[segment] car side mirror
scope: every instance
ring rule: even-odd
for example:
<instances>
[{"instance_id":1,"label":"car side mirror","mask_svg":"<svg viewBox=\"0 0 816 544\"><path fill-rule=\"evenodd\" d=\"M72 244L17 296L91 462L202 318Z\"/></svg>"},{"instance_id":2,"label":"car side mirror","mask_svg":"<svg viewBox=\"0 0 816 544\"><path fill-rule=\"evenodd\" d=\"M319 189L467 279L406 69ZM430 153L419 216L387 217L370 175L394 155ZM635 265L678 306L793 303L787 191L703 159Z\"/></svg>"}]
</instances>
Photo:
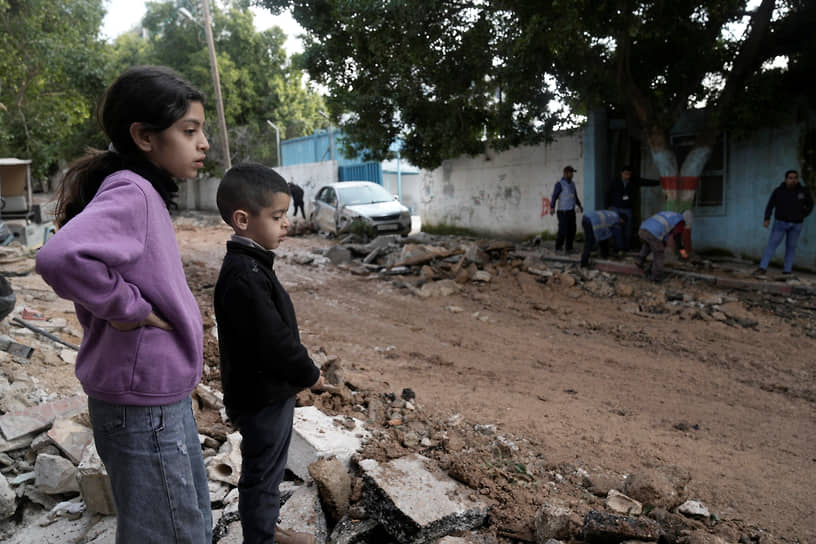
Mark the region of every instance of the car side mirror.
<instances>
[{"instance_id":1,"label":"car side mirror","mask_svg":"<svg viewBox=\"0 0 816 544\"><path fill-rule=\"evenodd\" d=\"M397 195L393 195L393 199L396 201L399 201L399 196Z\"/></svg>"}]
</instances>

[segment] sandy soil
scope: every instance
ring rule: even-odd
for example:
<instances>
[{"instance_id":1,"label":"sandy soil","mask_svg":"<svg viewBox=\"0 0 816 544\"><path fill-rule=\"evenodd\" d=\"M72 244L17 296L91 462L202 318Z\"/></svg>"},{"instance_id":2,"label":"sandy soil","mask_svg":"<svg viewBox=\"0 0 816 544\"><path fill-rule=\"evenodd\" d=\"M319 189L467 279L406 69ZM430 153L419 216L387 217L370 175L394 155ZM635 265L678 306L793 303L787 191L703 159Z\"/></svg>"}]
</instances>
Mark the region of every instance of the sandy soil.
<instances>
[{"instance_id":1,"label":"sandy soil","mask_svg":"<svg viewBox=\"0 0 816 544\"><path fill-rule=\"evenodd\" d=\"M720 532L726 542L737 542L741 535L787 542L816 542L816 388L814 378L816 342L783 306L773 307L780 316L745 298L758 327L748 328L643 310L655 301L664 302L666 289L702 298L710 295L743 296L674 280L659 287L634 277L617 277L620 295L601 298L560 282L537 283L532 275L496 265L492 283L466 285L460 293L444 297L420 298L399 285L407 279L358 276L335 266L298 265L293 257L334 243L318 236L289 237L278 251L277 271L295 303L304 343L312 351L338 357L353 390L400 395L406 387L416 393L415 425L386 427L366 453L388 457L404 452L405 433L412 428L439 440L415 449L433 458L495 506L490 520L496 536L530 539L534 517L544 501L567 505L579 515L604 502L587 491L587 480L601 476L621 483L627 474L659 474L671 480L681 499L699 499L729 528ZM206 316L211 314L211 294L229 230L213 219L206 225L178 222L177 234L190 281ZM64 392L77 387L67 367L46 367L39 379ZM217 368L216 340L207 334L206 363ZM42 309L56 302L45 293L26 303ZM329 403L326 394L305 399L341 411L343 403ZM799 308L809 304L801 298L788 303ZM217 377L210 371L207 381L217 385Z\"/></svg>"}]
</instances>

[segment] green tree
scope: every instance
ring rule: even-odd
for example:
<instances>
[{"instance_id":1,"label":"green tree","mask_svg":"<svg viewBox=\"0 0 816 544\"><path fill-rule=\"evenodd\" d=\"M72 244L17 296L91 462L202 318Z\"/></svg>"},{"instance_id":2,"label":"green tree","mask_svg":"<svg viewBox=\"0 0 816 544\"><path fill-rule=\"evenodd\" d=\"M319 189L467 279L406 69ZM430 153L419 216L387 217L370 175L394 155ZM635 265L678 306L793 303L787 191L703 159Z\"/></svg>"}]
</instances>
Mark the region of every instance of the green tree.
<instances>
[{"instance_id":1,"label":"green tree","mask_svg":"<svg viewBox=\"0 0 816 544\"><path fill-rule=\"evenodd\" d=\"M324 105L321 96L302 85L303 73L290 63L283 46L287 36L277 26L261 32L255 30L252 14L243 2L231 2L221 9L212 4L213 32L224 107L233 161L252 160L274 165L277 160L274 134L266 121L270 120L282 129L281 138L300 136L324 123L317 113ZM196 3L188 0L176 0L164 2L149 2L143 22L146 39L131 33L120 37L115 41L116 58L125 65L140 63L152 63L170 66L188 78L208 96L206 115L209 120L211 145L210 156L218 160L221 148L217 143L218 132L213 129L216 117L212 76L201 16ZM193 20L183 16L180 7L191 13Z\"/></svg>"},{"instance_id":2,"label":"green tree","mask_svg":"<svg viewBox=\"0 0 816 544\"><path fill-rule=\"evenodd\" d=\"M106 79L107 57L103 42L99 40L98 34L104 12L101 0L2 0L0 7L0 105L0 155L31 159L34 179L41 179L56 169L61 160L80 154L86 145L93 143L94 126L93 115L95 105Z\"/></svg>"},{"instance_id":3,"label":"green tree","mask_svg":"<svg viewBox=\"0 0 816 544\"><path fill-rule=\"evenodd\" d=\"M362 1L330 0L255 0L275 13L287 8L308 33L304 62L311 77L329 88L328 103L334 115L342 116L342 128L357 149L367 150L370 157L383 157L396 137L404 138L403 155L419 166L436 167L443 160L463 153L476 154L487 144L496 149L545 141L558 122L601 106L623 112L640 127L663 177L699 176L719 134L726 128L737 131L769 120L746 110L745 104L778 102L780 95L793 99L806 93L791 85L812 69L814 44L809 32L814 22L814 2L806 0L764 0L752 10L747 0L618 0L600 3L594 0L488 0ZM681 165L669 144L668 131L685 112L703 107L706 127ZM781 55L789 59L787 68L771 69L764 63ZM554 92L570 109L554 106Z\"/></svg>"}]
</instances>

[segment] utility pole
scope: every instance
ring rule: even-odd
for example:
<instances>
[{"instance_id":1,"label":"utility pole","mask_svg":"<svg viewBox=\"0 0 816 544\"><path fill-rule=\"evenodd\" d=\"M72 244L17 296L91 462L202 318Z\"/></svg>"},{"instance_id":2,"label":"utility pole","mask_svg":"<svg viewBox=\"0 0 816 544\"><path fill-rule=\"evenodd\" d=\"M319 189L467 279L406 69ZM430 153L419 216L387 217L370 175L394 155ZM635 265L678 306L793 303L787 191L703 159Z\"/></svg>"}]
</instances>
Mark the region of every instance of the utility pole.
<instances>
[{"instance_id":1,"label":"utility pole","mask_svg":"<svg viewBox=\"0 0 816 544\"><path fill-rule=\"evenodd\" d=\"M231 167L231 159L222 98L220 80L218 72L211 21L209 4L209 0L201 0L203 9L204 23L203 27L205 32L208 47L216 101L216 107L224 157L225 167L228 171Z\"/></svg>"},{"instance_id":2,"label":"utility pole","mask_svg":"<svg viewBox=\"0 0 816 544\"><path fill-rule=\"evenodd\" d=\"M276 134L276 140L277 162L277 166L280 167L281 165L281 157L280 140L280 136L278 127L270 120L265 121L275 130Z\"/></svg>"}]
</instances>

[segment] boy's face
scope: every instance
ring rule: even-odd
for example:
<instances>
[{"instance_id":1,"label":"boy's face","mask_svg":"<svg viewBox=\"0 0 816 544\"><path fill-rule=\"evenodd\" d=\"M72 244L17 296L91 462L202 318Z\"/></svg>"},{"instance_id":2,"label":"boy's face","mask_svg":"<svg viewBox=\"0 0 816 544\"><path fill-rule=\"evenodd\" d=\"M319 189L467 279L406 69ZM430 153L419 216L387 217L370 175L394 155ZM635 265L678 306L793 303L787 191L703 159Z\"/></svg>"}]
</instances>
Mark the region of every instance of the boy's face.
<instances>
[{"instance_id":1,"label":"boy's face","mask_svg":"<svg viewBox=\"0 0 816 544\"><path fill-rule=\"evenodd\" d=\"M276 193L271 198L270 205L261 209L257 215L252 215L240 209L234 213L233 224L237 234L249 238L269 250L276 249L285 238L289 227L289 221L286 215L290 205L290 195L283 193Z\"/></svg>"}]
</instances>

